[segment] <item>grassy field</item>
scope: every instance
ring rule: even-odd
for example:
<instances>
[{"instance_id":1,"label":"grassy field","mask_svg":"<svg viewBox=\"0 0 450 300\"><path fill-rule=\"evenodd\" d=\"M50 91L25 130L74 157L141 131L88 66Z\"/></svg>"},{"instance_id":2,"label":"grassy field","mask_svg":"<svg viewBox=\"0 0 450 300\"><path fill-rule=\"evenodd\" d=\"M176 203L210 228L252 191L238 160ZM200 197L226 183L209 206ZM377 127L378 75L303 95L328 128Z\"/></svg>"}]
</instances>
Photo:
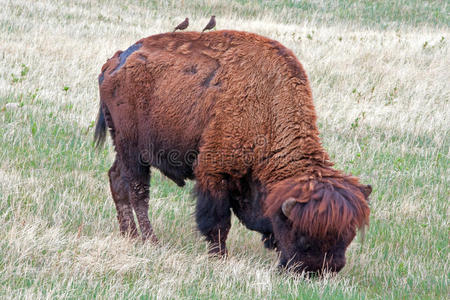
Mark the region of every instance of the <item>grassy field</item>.
<instances>
[{"instance_id":1,"label":"grassy field","mask_svg":"<svg viewBox=\"0 0 450 300\"><path fill-rule=\"evenodd\" d=\"M449 236L450 54L449 5L447 1L319 1L146 1L50 1L0 0L0 182L0 298L129 298L148 297L162 299L198 298L207 299L445 299L450 293ZM348 263L339 275L312 280L277 272L277 254L263 249L259 234L247 230L234 218L229 240L230 257L224 261L207 257L205 243L196 231L193 216L194 202L190 195L191 183L183 190L154 171L151 185L150 217L161 243L158 247L120 238L114 205L110 195L106 173L114 156L110 145L97 152L92 145L92 130L98 106L97 76L103 63L117 50L123 50L142 37L170 30L187 16L191 17L191 30L201 30L213 13L217 16L217 28L251 31L276 39L294 51L306 69L312 85L323 144L339 168L356 175L375 188L371 198L371 219L364 243L357 237L347 252Z\"/></svg>"}]
</instances>

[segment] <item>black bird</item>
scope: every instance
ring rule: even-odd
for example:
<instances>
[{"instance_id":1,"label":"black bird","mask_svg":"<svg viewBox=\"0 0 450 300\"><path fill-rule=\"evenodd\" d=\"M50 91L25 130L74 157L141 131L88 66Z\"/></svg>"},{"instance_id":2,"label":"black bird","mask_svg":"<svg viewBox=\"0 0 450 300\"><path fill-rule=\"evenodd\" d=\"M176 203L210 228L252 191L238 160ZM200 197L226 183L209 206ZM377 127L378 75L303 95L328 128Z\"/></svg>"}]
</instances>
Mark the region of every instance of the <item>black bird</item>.
<instances>
[{"instance_id":1,"label":"black bird","mask_svg":"<svg viewBox=\"0 0 450 300\"><path fill-rule=\"evenodd\" d=\"M175 32L177 30L182 30L186 29L189 25L189 18L186 18L183 22L176 26L174 30L172 31Z\"/></svg>"},{"instance_id":2,"label":"black bird","mask_svg":"<svg viewBox=\"0 0 450 300\"><path fill-rule=\"evenodd\" d=\"M210 20L206 26L202 31L203 33L206 30L210 30L214 28L216 25L215 16L213 15Z\"/></svg>"}]
</instances>

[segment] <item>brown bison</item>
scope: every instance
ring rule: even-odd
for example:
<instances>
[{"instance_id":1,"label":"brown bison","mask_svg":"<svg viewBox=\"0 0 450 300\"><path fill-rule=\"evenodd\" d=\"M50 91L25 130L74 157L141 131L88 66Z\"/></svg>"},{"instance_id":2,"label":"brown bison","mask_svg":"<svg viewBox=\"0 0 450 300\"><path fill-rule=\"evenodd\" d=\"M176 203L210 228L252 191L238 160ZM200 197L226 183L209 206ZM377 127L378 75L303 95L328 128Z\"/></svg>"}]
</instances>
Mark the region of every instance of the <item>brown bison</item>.
<instances>
[{"instance_id":1,"label":"brown bison","mask_svg":"<svg viewBox=\"0 0 450 300\"><path fill-rule=\"evenodd\" d=\"M119 51L105 63L99 76L100 96L100 109L94 137L98 145L104 141L108 127L117 154L113 165L109 171L110 187L117 210L120 230L125 235L138 236L133 214L134 209L143 238L156 241L148 215L150 167L155 167L181 187L187 179L196 179L196 220L199 230L210 244L210 253L226 255L226 242L232 211L247 228L260 232L266 247L275 248L280 252L280 265L299 271L316 272L326 269L338 272L345 264L345 251L355 236L357 229L367 224L369 216L368 198L372 187L360 184L357 179L335 170L320 142L311 90L305 71L292 52L276 41L251 33L232 31L217 31L203 34L191 32L161 34L142 39L123 52Z\"/></svg>"}]
</instances>

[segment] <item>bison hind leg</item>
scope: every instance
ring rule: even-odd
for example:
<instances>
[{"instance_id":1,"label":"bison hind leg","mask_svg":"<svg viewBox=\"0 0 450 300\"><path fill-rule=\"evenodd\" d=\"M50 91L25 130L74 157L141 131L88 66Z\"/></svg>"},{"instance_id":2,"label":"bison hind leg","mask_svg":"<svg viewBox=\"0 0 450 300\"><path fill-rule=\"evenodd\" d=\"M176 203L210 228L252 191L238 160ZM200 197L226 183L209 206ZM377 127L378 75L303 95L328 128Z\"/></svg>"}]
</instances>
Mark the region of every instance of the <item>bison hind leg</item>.
<instances>
[{"instance_id":1,"label":"bison hind leg","mask_svg":"<svg viewBox=\"0 0 450 300\"><path fill-rule=\"evenodd\" d=\"M134 218L132 207L129 201L128 195L129 185L126 178L121 170L120 162L116 159L108 173L109 176L111 193L116 207L120 231L122 235L127 236L134 238L138 236L138 234Z\"/></svg>"},{"instance_id":2,"label":"bison hind leg","mask_svg":"<svg viewBox=\"0 0 450 300\"><path fill-rule=\"evenodd\" d=\"M151 240L152 242L157 243L158 241L155 235L148 216L149 202L149 193L150 171L150 167L142 164L138 161L130 162L130 159L125 167L128 180L128 191L129 201L136 215L143 241ZM133 154L133 151L129 152Z\"/></svg>"}]
</instances>

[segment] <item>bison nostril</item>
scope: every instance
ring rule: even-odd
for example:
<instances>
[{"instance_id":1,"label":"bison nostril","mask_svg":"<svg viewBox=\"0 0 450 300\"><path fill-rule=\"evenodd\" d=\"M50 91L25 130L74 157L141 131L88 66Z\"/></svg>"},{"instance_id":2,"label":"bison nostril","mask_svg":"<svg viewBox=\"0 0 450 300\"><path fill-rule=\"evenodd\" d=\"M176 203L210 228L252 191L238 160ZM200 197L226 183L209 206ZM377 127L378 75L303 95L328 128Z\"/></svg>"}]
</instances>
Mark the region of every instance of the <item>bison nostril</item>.
<instances>
[{"instance_id":1,"label":"bison nostril","mask_svg":"<svg viewBox=\"0 0 450 300\"><path fill-rule=\"evenodd\" d=\"M340 259L335 260L334 266L334 270L332 271L337 272L338 272L345 266L346 262L345 256L341 256L341 257L338 258Z\"/></svg>"},{"instance_id":2,"label":"bison nostril","mask_svg":"<svg viewBox=\"0 0 450 300\"><path fill-rule=\"evenodd\" d=\"M280 259L280 261L278 267L281 268L286 268L288 260L286 259Z\"/></svg>"},{"instance_id":3,"label":"bison nostril","mask_svg":"<svg viewBox=\"0 0 450 300\"><path fill-rule=\"evenodd\" d=\"M345 265L345 263L338 263L340 264L336 264L333 269L332 271L335 272L339 272Z\"/></svg>"}]
</instances>

